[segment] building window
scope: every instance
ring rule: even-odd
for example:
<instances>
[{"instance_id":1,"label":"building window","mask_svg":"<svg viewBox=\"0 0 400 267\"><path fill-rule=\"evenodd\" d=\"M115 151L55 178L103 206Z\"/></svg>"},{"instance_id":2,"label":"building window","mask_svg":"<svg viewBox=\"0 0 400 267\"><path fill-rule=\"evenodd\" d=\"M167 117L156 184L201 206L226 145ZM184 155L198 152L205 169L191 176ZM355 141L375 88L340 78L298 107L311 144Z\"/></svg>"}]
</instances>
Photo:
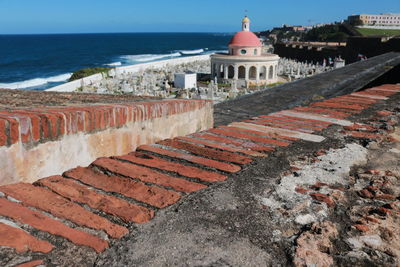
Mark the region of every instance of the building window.
<instances>
[{"instance_id":1,"label":"building window","mask_svg":"<svg viewBox=\"0 0 400 267\"><path fill-rule=\"evenodd\" d=\"M246 54L248 52L244 49L241 49L240 52L242 55Z\"/></svg>"},{"instance_id":2,"label":"building window","mask_svg":"<svg viewBox=\"0 0 400 267\"><path fill-rule=\"evenodd\" d=\"M257 49L254 49L254 55L257 55Z\"/></svg>"}]
</instances>

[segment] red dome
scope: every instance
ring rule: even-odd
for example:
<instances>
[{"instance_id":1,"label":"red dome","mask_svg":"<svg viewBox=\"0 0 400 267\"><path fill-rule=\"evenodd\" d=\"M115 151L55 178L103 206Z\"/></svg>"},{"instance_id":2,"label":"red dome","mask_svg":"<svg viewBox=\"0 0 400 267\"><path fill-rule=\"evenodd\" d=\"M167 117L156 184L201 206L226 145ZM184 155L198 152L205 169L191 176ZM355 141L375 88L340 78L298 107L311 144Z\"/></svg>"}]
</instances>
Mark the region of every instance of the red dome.
<instances>
[{"instance_id":1,"label":"red dome","mask_svg":"<svg viewBox=\"0 0 400 267\"><path fill-rule=\"evenodd\" d=\"M247 31L240 31L234 35L229 44L229 46L233 46L250 47L258 47L262 46L262 45L259 39L253 32Z\"/></svg>"}]
</instances>

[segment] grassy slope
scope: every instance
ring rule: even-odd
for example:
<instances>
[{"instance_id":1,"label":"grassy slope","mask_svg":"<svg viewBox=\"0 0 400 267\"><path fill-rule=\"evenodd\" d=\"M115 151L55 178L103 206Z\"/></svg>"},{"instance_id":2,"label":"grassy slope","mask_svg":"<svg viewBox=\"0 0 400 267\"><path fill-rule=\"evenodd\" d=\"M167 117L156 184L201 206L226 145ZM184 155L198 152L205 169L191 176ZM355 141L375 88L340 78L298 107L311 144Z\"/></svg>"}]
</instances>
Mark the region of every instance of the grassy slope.
<instances>
[{"instance_id":1,"label":"grassy slope","mask_svg":"<svg viewBox=\"0 0 400 267\"><path fill-rule=\"evenodd\" d=\"M388 36L400 35L400 30L393 30L377 29L359 28L355 28L358 32L365 36L381 35Z\"/></svg>"}]
</instances>

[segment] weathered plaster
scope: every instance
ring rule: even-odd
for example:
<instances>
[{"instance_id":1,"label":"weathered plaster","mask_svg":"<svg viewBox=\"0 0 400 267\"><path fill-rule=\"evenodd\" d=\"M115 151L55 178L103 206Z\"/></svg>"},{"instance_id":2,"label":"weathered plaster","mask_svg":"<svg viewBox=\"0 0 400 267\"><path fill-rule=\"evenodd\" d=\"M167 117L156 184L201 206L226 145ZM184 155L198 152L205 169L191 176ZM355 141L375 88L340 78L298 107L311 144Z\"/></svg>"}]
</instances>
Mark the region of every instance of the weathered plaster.
<instances>
[{"instance_id":1,"label":"weathered plaster","mask_svg":"<svg viewBox=\"0 0 400 267\"><path fill-rule=\"evenodd\" d=\"M213 114L212 103L209 104L197 110L187 112L168 116L164 116L143 121L131 122L120 128L111 128L98 132L90 134L81 133L63 136L60 140L43 143L31 148L27 148L20 142L8 147L0 147L0 184L8 184L18 182L33 182L41 178L62 173L77 166L86 166L99 157L105 157L115 155L123 155L136 149L139 145L153 143L162 139L185 135L213 127Z\"/></svg>"}]
</instances>

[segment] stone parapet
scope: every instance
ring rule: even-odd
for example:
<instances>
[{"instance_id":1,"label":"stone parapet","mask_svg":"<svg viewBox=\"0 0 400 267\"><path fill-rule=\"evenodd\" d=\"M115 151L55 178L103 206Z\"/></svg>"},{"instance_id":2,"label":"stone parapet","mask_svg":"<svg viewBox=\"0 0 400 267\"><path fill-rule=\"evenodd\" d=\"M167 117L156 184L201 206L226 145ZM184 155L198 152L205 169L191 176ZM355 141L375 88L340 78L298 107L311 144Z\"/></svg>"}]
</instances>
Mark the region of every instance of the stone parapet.
<instances>
[{"instance_id":1,"label":"stone parapet","mask_svg":"<svg viewBox=\"0 0 400 267\"><path fill-rule=\"evenodd\" d=\"M78 165L88 164L98 157L114 155L121 155L133 150L140 145L154 142L163 139L192 133L198 131L207 129L213 126L213 109L211 101L203 100L169 100L163 101L93 105L24 109L0 112L0 185L19 181L32 182L43 176L57 174Z\"/></svg>"}]
</instances>

